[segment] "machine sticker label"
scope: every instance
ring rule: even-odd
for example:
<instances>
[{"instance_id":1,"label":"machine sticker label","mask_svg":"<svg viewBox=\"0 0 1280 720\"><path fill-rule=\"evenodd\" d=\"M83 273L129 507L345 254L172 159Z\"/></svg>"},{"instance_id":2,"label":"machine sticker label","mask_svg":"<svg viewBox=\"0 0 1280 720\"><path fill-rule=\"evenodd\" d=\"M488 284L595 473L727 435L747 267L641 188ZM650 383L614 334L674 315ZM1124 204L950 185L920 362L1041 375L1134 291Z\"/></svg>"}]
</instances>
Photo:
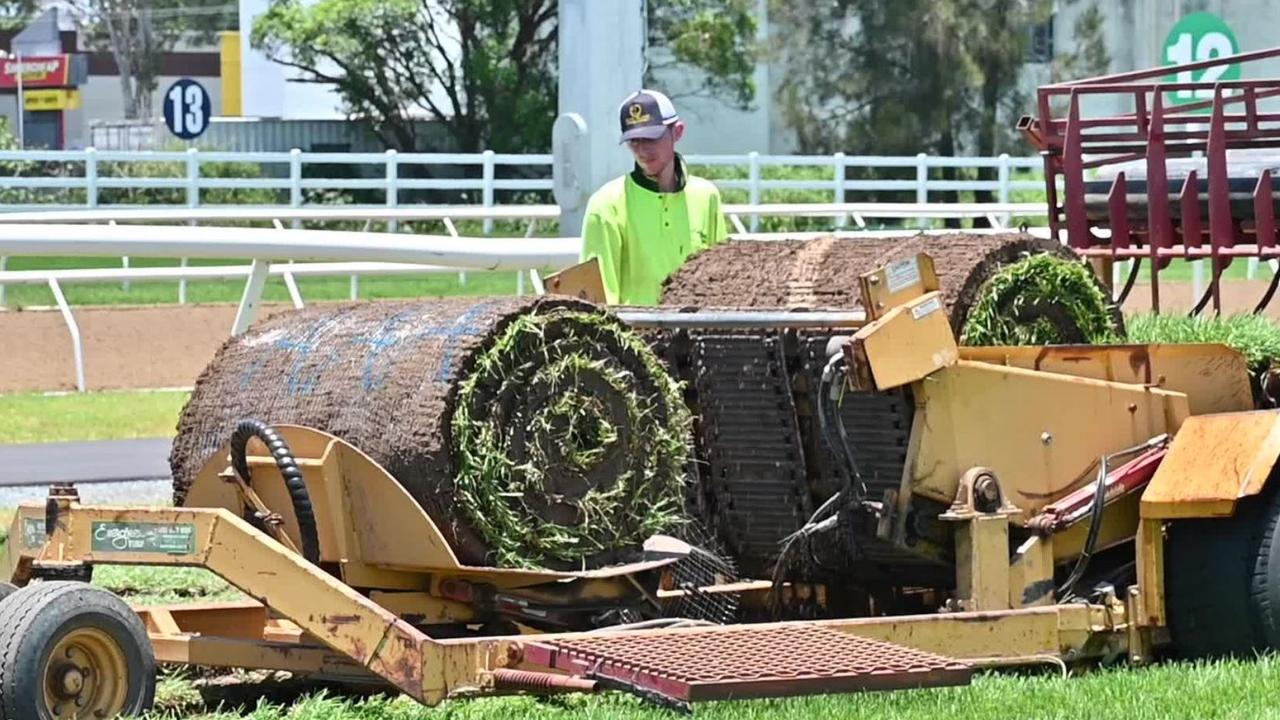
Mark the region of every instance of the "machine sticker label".
<instances>
[{"instance_id":1,"label":"machine sticker label","mask_svg":"<svg viewBox=\"0 0 1280 720\"><path fill-rule=\"evenodd\" d=\"M22 524L22 534L24 547L29 548L40 548L45 544L47 537L45 531L45 522L41 519L24 517Z\"/></svg>"},{"instance_id":2,"label":"machine sticker label","mask_svg":"<svg viewBox=\"0 0 1280 720\"><path fill-rule=\"evenodd\" d=\"M94 522L92 526L92 550L96 552L129 552L180 555L193 553L195 549L195 534L194 525L190 523Z\"/></svg>"},{"instance_id":3,"label":"machine sticker label","mask_svg":"<svg viewBox=\"0 0 1280 720\"><path fill-rule=\"evenodd\" d=\"M919 320L942 308L942 304L940 298L936 296L912 308L913 319Z\"/></svg>"},{"instance_id":4,"label":"machine sticker label","mask_svg":"<svg viewBox=\"0 0 1280 720\"><path fill-rule=\"evenodd\" d=\"M904 289L921 282L921 275L915 258L907 260L903 260L891 263L886 266L886 272L887 286L890 293L896 293Z\"/></svg>"}]
</instances>

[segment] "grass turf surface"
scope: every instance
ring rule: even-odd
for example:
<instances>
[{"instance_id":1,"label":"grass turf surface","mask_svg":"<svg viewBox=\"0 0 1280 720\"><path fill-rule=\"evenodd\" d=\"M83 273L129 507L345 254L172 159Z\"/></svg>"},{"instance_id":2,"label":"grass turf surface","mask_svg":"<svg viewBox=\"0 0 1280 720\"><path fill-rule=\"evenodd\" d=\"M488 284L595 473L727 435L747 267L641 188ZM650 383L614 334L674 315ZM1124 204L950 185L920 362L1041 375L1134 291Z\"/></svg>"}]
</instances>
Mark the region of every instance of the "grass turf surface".
<instances>
[{"instance_id":1,"label":"grass turf surface","mask_svg":"<svg viewBox=\"0 0 1280 720\"><path fill-rule=\"evenodd\" d=\"M157 391L153 392L103 392L59 395L29 394L0 395L0 444L70 441L105 440L174 436L179 414L188 397L185 391Z\"/></svg>"},{"instance_id":2,"label":"grass turf surface","mask_svg":"<svg viewBox=\"0 0 1280 720\"><path fill-rule=\"evenodd\" d=\"M697 706L694 716L714 720L752 720L768 718L891 718L895 720L937 720L941 718L1066 720L1104 715L1139 720L1162 718L1273 718L1280 714L1269 691L1280 678L1280 660L1270 657L1261 660L1167 665L1131 670L1105 670L1069 679L1047 674L1032 675L988 674L976 677L972 686L779 700L725 702ZM268 702L237 712L205 712L191 705L154 716L229 720L236 718L311 720L411 720L419 718L470 718L490 720L525 717L636 720L680 717L674 713L647 706L628 696L612 695L599 697L571 696L552 699L498 698L446 703L435 709L421 707L407 698L346 699L315 693L288 705ZM190 691L176 685L164 689L174 698L190 698Z\"/></svg>"}]
</instances>

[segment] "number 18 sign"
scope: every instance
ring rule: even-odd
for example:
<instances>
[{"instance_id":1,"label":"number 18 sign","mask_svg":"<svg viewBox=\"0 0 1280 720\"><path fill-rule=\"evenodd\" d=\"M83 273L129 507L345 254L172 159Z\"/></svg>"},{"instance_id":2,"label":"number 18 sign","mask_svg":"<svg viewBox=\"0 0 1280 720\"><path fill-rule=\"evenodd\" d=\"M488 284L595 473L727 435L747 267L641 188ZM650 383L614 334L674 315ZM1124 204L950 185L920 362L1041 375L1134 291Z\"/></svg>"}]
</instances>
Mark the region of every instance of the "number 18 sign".
<instances>
[{"instance_id":1,"label":"number 18 sign","mask_svg":"<svg viewBox=\"0 0 1280 720\"><path fill-rule=\"evenodd\" d=\"M168 88L164 98L164 116L167 127L174 135L184 140L191 140L201 135L208 127L212 113L212 104L210 96L206 89L196 81L189 79L180 79Z\"/></svg>"}]
</instances>

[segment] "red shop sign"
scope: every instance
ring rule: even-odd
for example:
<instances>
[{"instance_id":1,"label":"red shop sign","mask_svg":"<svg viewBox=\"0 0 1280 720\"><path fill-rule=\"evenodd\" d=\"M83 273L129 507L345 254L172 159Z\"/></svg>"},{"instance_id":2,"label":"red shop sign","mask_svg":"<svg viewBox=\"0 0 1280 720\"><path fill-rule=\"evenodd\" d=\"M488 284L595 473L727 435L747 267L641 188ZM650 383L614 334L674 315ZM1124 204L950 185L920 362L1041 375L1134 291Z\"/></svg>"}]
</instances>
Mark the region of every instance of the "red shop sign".
<instances>
[{"instance_id":1,"label":"red shop sign","mask_svg":"<svg viewBox=\"0 0 1280 720\"><path fill-rule=\"evenodd\" d=\"M24 87L66 87L70 82L70 56L64 55L25 57L21 60L22 81ZM14 88L18 87L17 76L19 69L19 62L13 58L7 58L0 62L0 88Z\"/></svg>"}]
</instances>

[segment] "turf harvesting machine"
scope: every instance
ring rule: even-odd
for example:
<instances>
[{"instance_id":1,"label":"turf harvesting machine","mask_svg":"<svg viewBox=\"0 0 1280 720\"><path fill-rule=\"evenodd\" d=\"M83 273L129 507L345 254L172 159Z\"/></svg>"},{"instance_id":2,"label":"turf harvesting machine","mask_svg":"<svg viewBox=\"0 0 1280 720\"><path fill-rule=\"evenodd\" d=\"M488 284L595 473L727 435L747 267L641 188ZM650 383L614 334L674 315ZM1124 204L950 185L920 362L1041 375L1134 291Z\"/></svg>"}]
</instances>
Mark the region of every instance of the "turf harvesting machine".
<instances>
[{"instance_id":1,"label":"turf harvesting machine","mask_svg":"<svg viewBox=\"0 0 1280 720\"><path fill-rule=\"evenodd\" d=\"M734 241L700 254L668 280L660 308L605 307L572 295L344 303L273 315L226 343L202 374L182 415L173 448L174 506L157 508L86 506L69 485L17 510L0 557L0 717L22 718L114 717L152 704L157 663L280 670L327 681L400 691L426 704L490 694L625 691L679 709L704 701L965 684L980 668L1153 662L1163 657L1246 653L1280 646L1280 554L1273 531L1280 519L1280 415L1268 407L1242 354L1221 345L1128 345L1111 290L1083 260L1101 252L1015 233L955 233L899 239ZM138 607L87 583L96 565L205 567L245 593L243 601ZM1037 344L991 341L1035 335ZM1050 142L1045 162L1062 163Z\"/></svg>"}]
</instances>

